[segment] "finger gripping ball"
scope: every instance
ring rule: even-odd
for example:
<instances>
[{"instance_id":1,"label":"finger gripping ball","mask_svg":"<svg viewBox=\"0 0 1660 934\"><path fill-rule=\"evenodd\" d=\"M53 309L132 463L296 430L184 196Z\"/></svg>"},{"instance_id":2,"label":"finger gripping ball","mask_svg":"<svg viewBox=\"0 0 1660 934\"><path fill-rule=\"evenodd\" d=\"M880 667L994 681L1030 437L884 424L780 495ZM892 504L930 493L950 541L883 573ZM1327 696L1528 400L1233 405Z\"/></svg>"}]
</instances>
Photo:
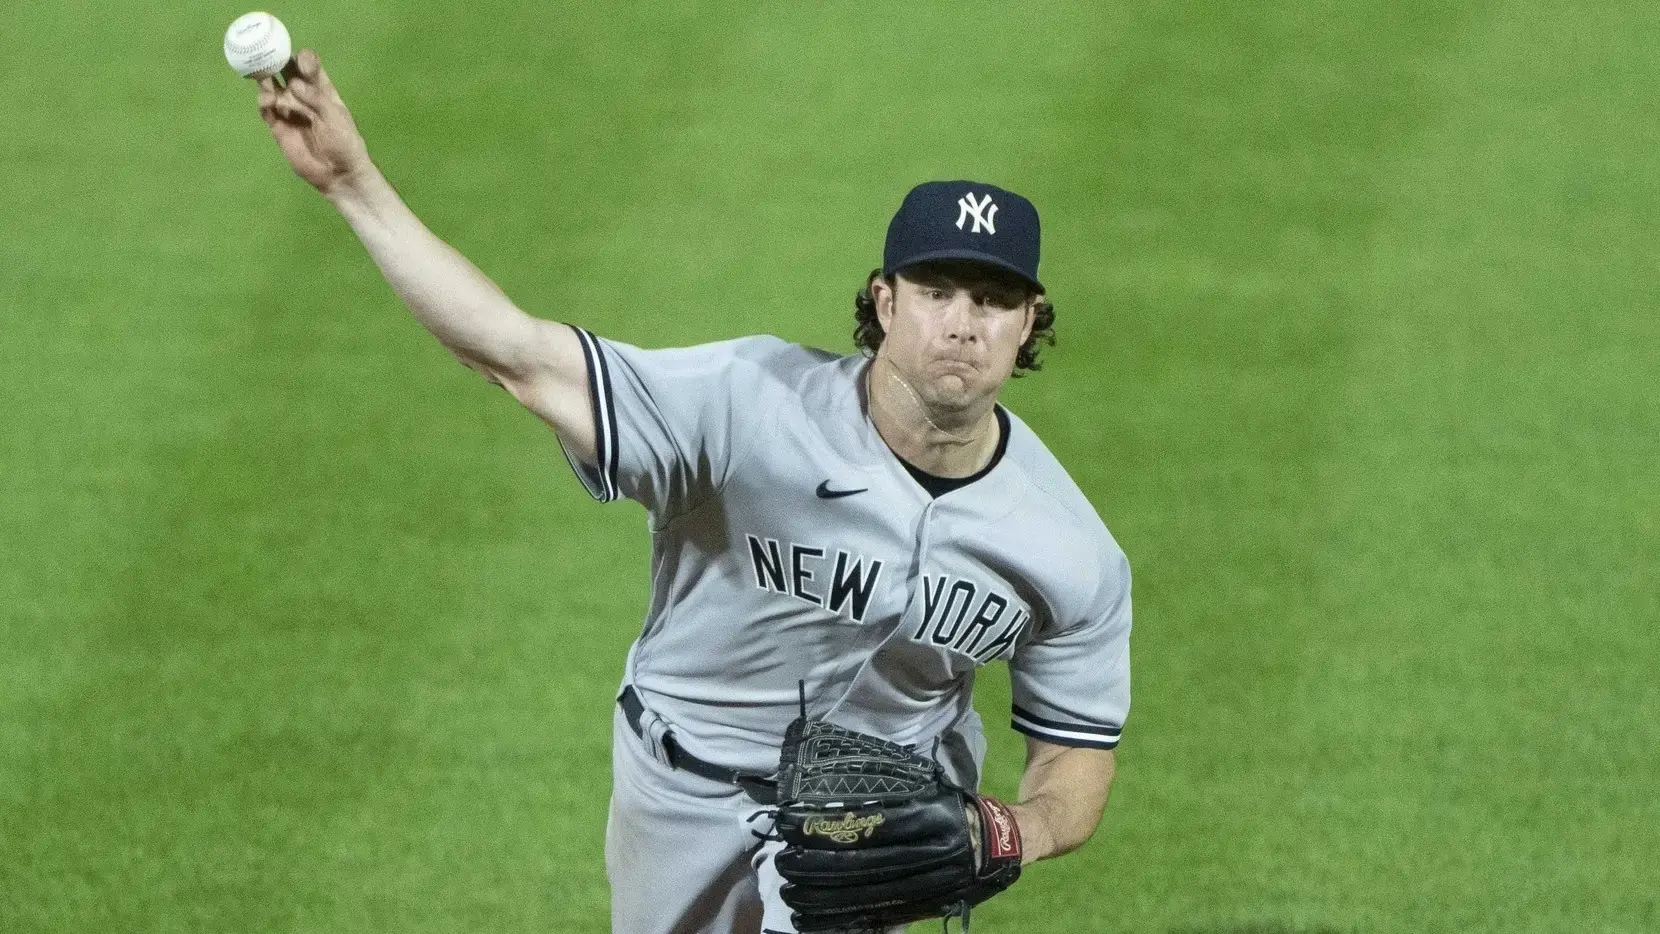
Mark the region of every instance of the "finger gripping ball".
<instances>
[{"instance_id":1,"label":"finger gripping ball","mask_svg":"<svg viewBox=\"0 0 1660 934\"><path fill-rule=\"evenodd\" d=\"M258 79L278 74L292 57L292 44L289 32L280 20L267 12L250 12L236 19L229 27L224 38L223 49L227 62L241 77Z\"/></svg>"}]
</instances>

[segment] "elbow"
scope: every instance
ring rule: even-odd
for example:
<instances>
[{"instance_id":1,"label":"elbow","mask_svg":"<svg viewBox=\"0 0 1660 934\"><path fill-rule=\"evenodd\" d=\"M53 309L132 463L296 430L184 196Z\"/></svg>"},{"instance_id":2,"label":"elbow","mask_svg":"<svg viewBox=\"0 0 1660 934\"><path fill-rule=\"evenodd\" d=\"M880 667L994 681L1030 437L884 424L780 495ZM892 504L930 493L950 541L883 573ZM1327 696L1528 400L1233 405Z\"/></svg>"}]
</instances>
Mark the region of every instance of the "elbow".
<instances>
[{"instance_id":1,"label":"elbow","mask_svg":"<svg viewBox=\"0 0 1660 934\"><path fill-rule=\"evenodd\" d=\"M476 371L484 380L492 385L502 388L507 389L507 382L502 376L492 369L480 365L466 364L472 369Z\"/></svg>"},{"instance_id":2,"label":"elbow","mask_svg":"<svg viewBox=\"0 0 1660 934\"><path fill-rule=\"evenodd\" d=\"M1017 822L1021 827L1025 863L1057 857L1076 851L1091 839L1100 823L1101 812L1097 811L1092 815L1082 815L1062 809L1044 807L1040 804L1033 802L1016 808Z\"/></svg>"},{"instance_id":3,"label":"elbow","mask_svg":"<svg viewBox=\"0 0 1660 934\"><path fill-rule=\"evenodd\" d=\"M1065 855L1079 849L1093 837L1100 824L1100 814L1092 821L1082 821L1059 828L1055 834L1053 856Z\"/></svg>"},{"instance_id":4,"label":"elbow","mask_svg":"<svg viewBox=\"0 0 1660 934\"><path fill-rule=\"evenodd\" d=\"M449 348L451 353L462 365L475 372L491 385L505 389L524 405L525 401L514 387L525 386L525 381L517 378L505 367L456 348Z\"/></svg>"},{"instance_id":5,"label":"elbow","mask_svg":"<svg viewBox=\"0 0 1660 934\"><path fill-rule=\"evenodd\" d=\"M453 358L463 366L478 373L491 383L498 386L503 385L503 381L496 369L479 356L469 352L466 348L445 342L443 345Z\"/></svg>"}]
</instances>

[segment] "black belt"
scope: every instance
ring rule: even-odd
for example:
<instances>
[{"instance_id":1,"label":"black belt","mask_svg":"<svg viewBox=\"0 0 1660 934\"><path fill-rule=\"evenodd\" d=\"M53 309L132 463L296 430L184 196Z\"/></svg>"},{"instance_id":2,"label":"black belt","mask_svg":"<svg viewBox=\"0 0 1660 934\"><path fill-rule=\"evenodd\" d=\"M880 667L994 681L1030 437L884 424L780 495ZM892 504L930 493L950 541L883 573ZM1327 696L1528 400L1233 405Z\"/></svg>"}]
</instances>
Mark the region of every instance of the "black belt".
<instances>
[{"instance_id":1,"label":"black belt","mask_svg":"<svg viewBox=\"0 0 1660 934\"><path fill-rule=\"evenodd\" d=\"M699 776L739 787L758 803L771 804L776 802L776 783L767 776L724 767L692 755L677 743L671 730L663 734L661 743L667 762L672 768L686 771ZM630 685L624 688L619 698L619 703L632 730L641 740L646 740L641 723L644 707L635 689Z\"/></svg>"}]
</instances>

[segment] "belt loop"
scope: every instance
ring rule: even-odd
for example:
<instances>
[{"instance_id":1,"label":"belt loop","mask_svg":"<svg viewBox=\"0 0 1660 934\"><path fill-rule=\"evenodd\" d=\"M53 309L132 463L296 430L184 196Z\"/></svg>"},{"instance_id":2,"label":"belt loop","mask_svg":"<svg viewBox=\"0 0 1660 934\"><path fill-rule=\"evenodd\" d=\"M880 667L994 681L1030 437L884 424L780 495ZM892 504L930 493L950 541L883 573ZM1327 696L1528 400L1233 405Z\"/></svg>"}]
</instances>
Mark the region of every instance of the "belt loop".
<instances>
[{"instance_id":1,"label":"belt loop","mask_svg":"<svg viewBox=\"0 0 1660 934\"><path fill-rule=\"evenodd\" d=\"M652 711L647 708L643 713L641 721L641 736L651 756L658 761L675 768L672 750L672 733L665 722Z\"/></svg>"},{"instance_id":2,"label":"belt loop","mask_svg":"<svg viewBox=\"0 0 1660 934\"><path fill-rule=\"evenodd\" d=\"M639 738L651 758L676 770L684 770L705 778L737 786L759 803L770 804L776 800L775 781L772 776L747 773L707 762L684 750L680 747L667 723L643 704L635 688L628 684L620 693L618 701L630 728Z\"/></svg>"},{"instance_id":3,"label":"belt loop","mask_svg":"<svg viewBox=\"0 0 1660 934\"><path fill-rule=\"evenodd\" d=\"M676 763L676 745L673 740L673 735L667 723L641 701L637 690L631 685L626 685L620 694L618 699L630 727L642 741L650 757L672 768L680 768Z\"/></svg>"}]
</instances>

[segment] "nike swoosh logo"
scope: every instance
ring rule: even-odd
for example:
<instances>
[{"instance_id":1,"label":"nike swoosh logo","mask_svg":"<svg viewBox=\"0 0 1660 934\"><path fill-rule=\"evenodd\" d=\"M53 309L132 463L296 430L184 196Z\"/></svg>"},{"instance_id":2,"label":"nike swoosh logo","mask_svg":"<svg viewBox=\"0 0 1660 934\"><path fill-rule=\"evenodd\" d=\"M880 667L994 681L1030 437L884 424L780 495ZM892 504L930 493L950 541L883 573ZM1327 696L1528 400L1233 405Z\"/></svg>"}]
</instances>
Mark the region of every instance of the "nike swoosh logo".
<instances>
[{"instance_id":1,"label":"nike swoosh logo","mask_svg":"<svg viewBox=\"0 0 1660 934\"><path fill-rule=\"evenodd\" d=\"M815 491L818 498L825 499L834 499L854 495L859 493L866 492L869 488L864 488L845 490L831 490L827 479L819 485Z\"/></svg>"}]
</instances>

